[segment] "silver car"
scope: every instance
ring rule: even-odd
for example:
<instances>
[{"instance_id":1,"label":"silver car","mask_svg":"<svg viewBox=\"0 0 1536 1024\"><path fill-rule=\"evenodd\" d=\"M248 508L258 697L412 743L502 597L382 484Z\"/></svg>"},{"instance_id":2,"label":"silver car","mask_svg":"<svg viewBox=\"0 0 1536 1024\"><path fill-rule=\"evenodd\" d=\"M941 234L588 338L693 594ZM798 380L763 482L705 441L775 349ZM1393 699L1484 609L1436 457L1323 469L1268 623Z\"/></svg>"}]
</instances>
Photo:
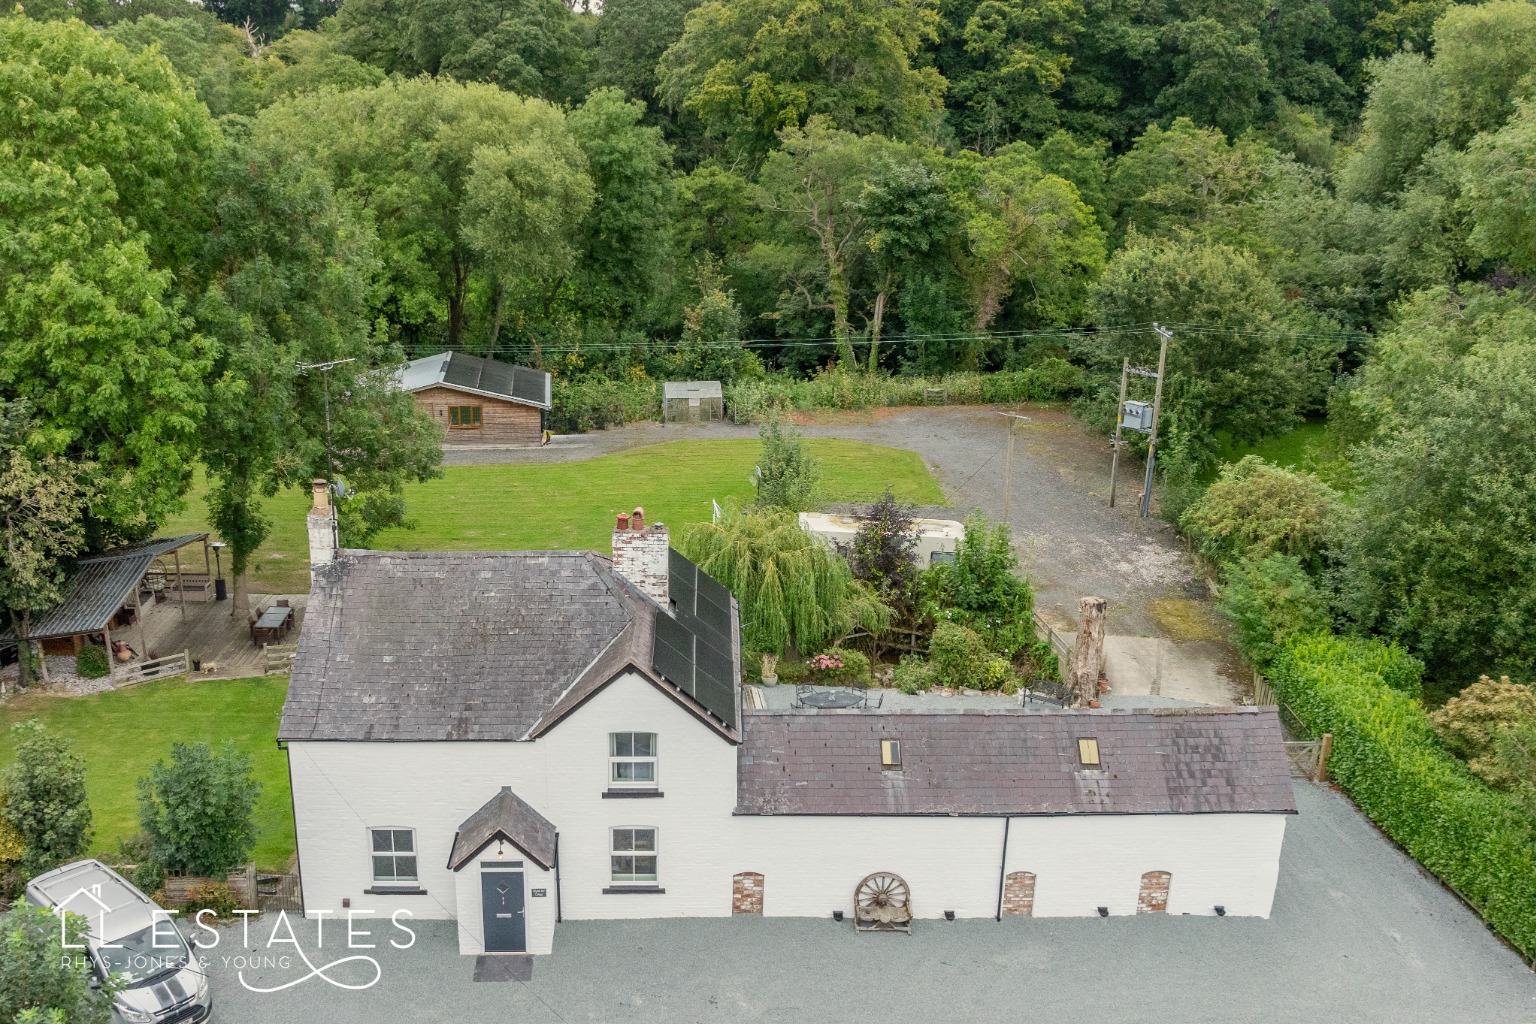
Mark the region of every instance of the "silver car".
<instances>
[{"instance_id":1,"label":"silver car","mask_svg":"<svg viewBox=\"0 0 1536 1024\"><path fill-rule=\"evenodd\" d=\"M146 895L112 869L96 860L84 860L57 868L33 878L27 885L26 898L31 904L51 910L62 908L89 921L89 934L85 943L95 974L101 980L116 975L123 987L113 996L116 1018L124 1024L197 1024L209 1018L213 1004L208 982L197 957L177 928Z\"/></svg>"}]
</instances>

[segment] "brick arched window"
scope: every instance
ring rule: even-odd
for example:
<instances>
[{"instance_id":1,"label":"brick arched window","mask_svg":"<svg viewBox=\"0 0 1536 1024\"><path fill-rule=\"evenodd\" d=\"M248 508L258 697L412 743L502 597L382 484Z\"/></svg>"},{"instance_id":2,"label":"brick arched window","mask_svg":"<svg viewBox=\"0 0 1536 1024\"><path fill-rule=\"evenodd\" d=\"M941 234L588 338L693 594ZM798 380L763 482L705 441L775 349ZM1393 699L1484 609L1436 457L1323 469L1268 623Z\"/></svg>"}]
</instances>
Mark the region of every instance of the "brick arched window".
<instances>
[{"instance_id":1,"label":"brick arched window","mask_svg":"<svg viewBox=\"0 0 1536 1024\"><path fill-rule=\"evenodd\" d=\"M739 872L733 876L732 897L732 915L763 915L764 876L761 872Z\"/></svg>"},{"instance_id":2,"label":"brick arched window","mask_svg":"<svg viewBox=\"0 0 1536 1024\"><path fill-rule=\"evenodd\" d=\"M1137 913L1166 913L1171 885L1171 873L1166 871L1150 871L1142 874L1137 905Z\"/></svg>"},{"instance_id":3,"label":"brick arched window","mask_svg":"<svg viewBox=\"0 0 1536 1024\"><path fill-rule=\"evenodd\" d=\"M1025 871L1017 871L1006 874L1004 882L1002 914L1009 915L1032 916L1036 886L1036 874Z\"/></svg>"}]
</instances>

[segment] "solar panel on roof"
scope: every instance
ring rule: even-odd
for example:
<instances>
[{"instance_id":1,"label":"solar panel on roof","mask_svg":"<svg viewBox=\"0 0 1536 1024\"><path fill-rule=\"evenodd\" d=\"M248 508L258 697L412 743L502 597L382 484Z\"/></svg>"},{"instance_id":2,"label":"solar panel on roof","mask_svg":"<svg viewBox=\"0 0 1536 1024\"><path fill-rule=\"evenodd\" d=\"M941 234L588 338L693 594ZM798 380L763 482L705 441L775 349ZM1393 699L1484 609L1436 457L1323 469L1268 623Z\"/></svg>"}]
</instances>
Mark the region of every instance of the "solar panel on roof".
<instances>
[{"instance_id":1,"label":"solar panel on roof","mask_svg":"<svg viewBox=\"0 0 1536 1024\"><path fill-rule=\"evenodd\" d=\"M460 387L477 388L480 375L479 358L456 352L451 353L443 374L443 383Z\"/></svg>"},{"instance_id":2,"label":"solar panel on roof","mask_svg":"<svg viewBox=\"0 0 1536 1024\"><path fill-rule=\"evenodd\" d=\"M548 403L548 373L523 367L515 367L509 394L523 401L541 404Z\"/></svg>"},{"instance_id":3,"label":"solar panel on roof","mask_svg":"<svg viewBox=\"0 0 1536 1024\"><path fill-rule=\"evenodd\" d=\"M487 359L482 361L482 371L478 390L496 394L512 395L515 367Z\"/></svg>"},{"instance_id":4,"label":"solar panel on roof","mask_svg":"<svg viewBox=\"0 0 1536 1024\"><path fill-rule=\"evenodd\" d=\"M653 644L652 659L657 672L696 700L712 714L733 727L736 723L734 663L729 592L676 552L669 551L670 593L677 615L657 615ZM724 609L717 603L724 596Z\"/></svg>"}]
</instances>

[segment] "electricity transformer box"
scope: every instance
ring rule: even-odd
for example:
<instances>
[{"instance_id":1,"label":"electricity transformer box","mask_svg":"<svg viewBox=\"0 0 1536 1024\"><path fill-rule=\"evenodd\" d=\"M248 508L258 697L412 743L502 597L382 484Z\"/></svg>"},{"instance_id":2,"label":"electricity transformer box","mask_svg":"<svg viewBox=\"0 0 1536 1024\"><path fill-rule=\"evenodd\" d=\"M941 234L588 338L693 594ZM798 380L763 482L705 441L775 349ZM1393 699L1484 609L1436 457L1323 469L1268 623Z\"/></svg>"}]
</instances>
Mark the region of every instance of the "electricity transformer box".
<instances>
[{"instance_id":1,"label":"electricity transformer box","mask_svg":"<svg viewBox=\"0 0 1536 1024\"><path fill-rule=\"evenodd\" d=\"M1152 429L1153 413L1151 403L1129 400L1122 405L1121 422L1125 428L1148 432Z\"/></svg>"}]
</instances>

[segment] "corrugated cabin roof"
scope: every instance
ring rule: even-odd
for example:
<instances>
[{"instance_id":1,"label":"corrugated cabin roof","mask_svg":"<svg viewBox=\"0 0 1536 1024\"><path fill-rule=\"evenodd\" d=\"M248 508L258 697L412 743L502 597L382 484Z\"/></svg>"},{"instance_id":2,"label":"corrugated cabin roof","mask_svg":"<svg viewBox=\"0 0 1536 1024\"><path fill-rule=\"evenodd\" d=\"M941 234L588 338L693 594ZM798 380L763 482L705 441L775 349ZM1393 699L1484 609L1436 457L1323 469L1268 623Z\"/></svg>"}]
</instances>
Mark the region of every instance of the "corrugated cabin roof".
<instances>
[{"instance_id":1,"label":"corrugated cabin roof","mask_svg":"<svg viewBox=\"0 0 1536 1024\"><path fill-rule=\"evenodd\" d=\"M45 639L53 637L100 632L125 603L156 558L207 537L207 532L168 538L157 538L117 548L79 560L71 571L65 585L65 596L59 604L32 619L30 625L30 639ZM13 633L0 634L0 640L13 639Z\"/></svg>"}]
</instances>

